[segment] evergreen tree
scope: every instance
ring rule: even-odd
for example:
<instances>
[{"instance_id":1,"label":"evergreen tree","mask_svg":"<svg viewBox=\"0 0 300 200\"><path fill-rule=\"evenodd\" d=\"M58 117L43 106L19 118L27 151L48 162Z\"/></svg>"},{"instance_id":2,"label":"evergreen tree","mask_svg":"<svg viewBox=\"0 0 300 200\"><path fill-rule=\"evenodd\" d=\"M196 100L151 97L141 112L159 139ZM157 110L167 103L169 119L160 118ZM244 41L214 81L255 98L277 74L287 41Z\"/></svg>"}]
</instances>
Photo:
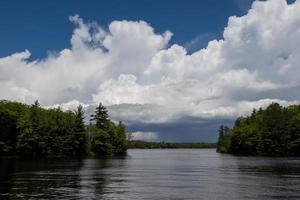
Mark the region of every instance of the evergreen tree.
<instances>
[{"instance_id":1,"label":"evergreen tree","mask_svg":"<svg viewBox=\"0 0 300 200\"><path fill-rule=\"evenodd\" d=\"M91 135L91 129L93 137L92 135L93 140L91 143L91 148L93 152L97 155L117 155L124 154L127 149L127 140L125 132L125 125L121 122L116 126L109 118L107 109L100 103L98 107L96 107L95 114L91 116L91 121L95 121L97 123L94 125L90 125L89 129L89 135Z\"/></svg>"},{"instance_id":2,"label":"evergreen tree","mask_svg":"<svg viewBox=\"0 0 300 200\"><path fill-rule=\"evenodd\" d=\"M96 125L96 127L105 131L107 131L109 128L110 122L108 114L108 110L101 104L103 103L99 103L99 104L96 108L94 115L91 115L91 121L95 121Z\"/></svg>"},{"instance_id":3,"label":"evergreen tree","mask_svg":"<svg viewBox=\"0 0 300 200\"><path fill-rule=\"evenodd\" d=\"M76 155L79 156L83 155L87 152L85 151L86 145L86 137L85 133L84 116L84 111L82 105L80 105L77 108L76 112L75 110L75 131L74 135L75 137L74 141L76 146Z\"/></svg>"},{"instance_id":4,"label":"evergreen tree","mask_svg":"<svg viewBox=\"0 0 300 200\"><path fill-rule=\"evenodd\" d=\"M77 108L77 110L75 110L75 116L76 120L75 118L76 126L75 131L78 132L83 132L85 131L84 118L85 118L84 115L84 111L82 105L79 105Z\"/></svg>"},{"instance_id":5,"label":"evergreen tree","mask_svg":"<svg viewBox=\"0 0 300 200\"><path fill-rule=\"evenodd\" d=\"M38 156L38 144L39 140L38 135L34 133L31 122L30 117L28 114L25 114L18 120L17 127L19 131L18 138L16 146L18 154L29 157L34 157L34 158Z\"/></svg>"},{"instance_id":6,"label":"evergreen tree","mask_svg":"<svg viewBox=\"0 0 300 200\"><path fill-rule=\"evenodd\" d=\"M17 118L17 114L15 111L5 108L0 108L0 155L7 155L11 154L14 150L14 147L17 140L17 132L15 124L16 124Z\"/></svg>"},{"instance_id":7,"label":"evergreen tree","mask_svg":"<svg viewBox=\"0 0 300 200\"><path fill-rule=\"evenodd\" d=\"M219 139L222 139L224 136L224 127L222 124L219 129Z\"/></svg>"},{"instance_id":8,"label":"evergreen tree","mask_svg":"<svg viewBox=\"0 0 300 200\"><path fill-rule=\"evenodd\" d=\"M30 111L30 119L32 126L33 131L36 133L38 133L40 128L41 123L40 125L41 118L39 110L40 109L40 105L38 101L36 100L32 106L31 104Z\"/></svg>"},{"instance_id":9,"label":"evergreen tree","mask_svg":"<svg viewBox=\"0 0 300 200\"><path fill-rule=\"evenodd\" d=\"M126 144L125 127L121 122L117 126L109 119L106 108L101 104L97 107L94 118L96 125L91 125L86 129L84 122L84 111L81 105L74 111L63 111L59 108L49 109L42 108L37 101L32 105L29 106L24 104L7 101L0 101L0 155L17 155L23 157L30 157L34 158L47 157L68 157L81 156L85 155L87 151L92 154L101 155L107 155L120 154L125 152L127 148ZM86 135L87 131L89 137L88 144Z\"/></svg>"},{"instance_id":10,"label":"evergreen tree","mask_svg":"<svg viewBox=\"0 0 300 200\"><path fill-rule=\"evenodd\" d=\"M227 148L226 146L228 138L228 134L230 130L227 126L225 126L221 125L218 132L219 134L219 136L217 144L217 152L224 152L228 151L225 149Z\"/></svg>"},{"instance_id":11,"label":"evergreen tree","mask_svg":"<svg viewBox=\"0 0 300 200\"><path fill-rule=\"evenodd\" d=\"M220 135L217 147L217 152L225 152L234 154L253 155L266 155L275 156L300 155L300 105L295 105L287 107L283 107L276 103L272 103L265 109L260 108L258 111L254 110L250 116L244 117L239 117L236 121L234 127L229 132L224 135L222 131L218 130Z\"/></svg>"},{"instance_id":12,"label":"evergreen tree","mask_svg":"<svg viewBox=\"0 0 300 200\"><path fill-rule=\"evenodd\" d=\"M126 152L127 146L126 128L126 127L120 120L117 126L116 127L116 131L115 129L116 135L116 141L114 143L114 148L116 149L116 153L119 154L124 154Z\"/></svg>"},{"instance_id":13,"label":"evergreen tree","mask_svg":"<svg viewBox=\"0 0 300 200\"><path fill-rule=\"evenodd\" d=\"M229 132L230 131L229 127L225 126L223 128L223 136L226 136Z\"/></svg>"}]
</instances>

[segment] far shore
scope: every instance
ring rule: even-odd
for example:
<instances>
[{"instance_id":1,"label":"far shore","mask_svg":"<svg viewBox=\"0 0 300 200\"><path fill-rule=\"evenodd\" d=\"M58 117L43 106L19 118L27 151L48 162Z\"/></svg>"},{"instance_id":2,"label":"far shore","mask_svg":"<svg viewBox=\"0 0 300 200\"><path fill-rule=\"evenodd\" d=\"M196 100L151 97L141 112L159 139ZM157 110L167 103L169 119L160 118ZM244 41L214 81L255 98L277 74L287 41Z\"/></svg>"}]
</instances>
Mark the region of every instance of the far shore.
<instances>
[{"instance_id":1,"label":"far shore","mask_svg":"<svg viewBox=\"0 0 300 200\"><path fill-rule=\"evenodd\" d=\"M210 148L216 148L218 144L214 143L194 142L188 142L190 143L184 142L160 142L154 142L137 140L133 140L128 142L128 148L131 149L191 149Z\"/></svg>"}]
</instances>

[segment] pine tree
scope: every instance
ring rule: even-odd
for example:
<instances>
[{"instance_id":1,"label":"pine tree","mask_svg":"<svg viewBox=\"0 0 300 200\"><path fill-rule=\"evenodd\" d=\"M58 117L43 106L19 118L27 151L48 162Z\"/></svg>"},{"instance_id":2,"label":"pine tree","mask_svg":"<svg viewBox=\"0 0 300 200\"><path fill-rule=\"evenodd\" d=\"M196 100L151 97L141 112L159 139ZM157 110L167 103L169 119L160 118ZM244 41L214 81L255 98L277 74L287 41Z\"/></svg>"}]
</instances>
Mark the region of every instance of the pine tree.
<instances>
[{"instance_id":1,"label":"pine tree","mask_svg":"<svg viewBox=\"0 0 300 200\"><path fill-rule=\"evenodd\" d=\"M17 143L16 144L16 148L19 154L25 156L35 157L37 153L38 139L38 135L33 132L32 125L30 118L31 117L27 114L25 114L18 120L17 127L19 132L18 137Z\"/></svg>"},{"instance_id":2,"label":"pine tree","mask_svg":"<svg viewBox=\"0 0 300 200\"><path fill-rule=\"evenodd\" d=\"M78 156L84 155L87 152L85 151L86 145L85 129L84 120L84 111L82 105L79 105L77 108L76 112L75 110L75 129L74 133L75 139L74 137L75 149L75 154Z\"/></svg>"},{"instance_id":3,"label":"pine tree","mask_svg":"<svg viewBox=\"0 0 300 200\"><path fill-rule=\"evenodd\" d=\"M76 122L75 121L76 125L76 130L74 131L79 132L83 132L85 131L84 118L85 118L84 115L84 111L82 105L79 105L77 108L77 110L75 110Z\"/></svg>"},{"instance_id":4,"label":"pine tree","mask_svg":"<svg viewBox=\"0 0 300 200\"><path fill-rule=\"evenodd\" d=\"M224 136L224 127L222 124L219 129L219 139L222 139Z\"/></svg>"},{"instance_id":5,"label":"pine tree","mask_svg":"<svg viewBox=\"0 0 300 200\"><path fill-rule=\"evenodd\" d=\"M126 130L125 130L126 128L124 124L120 121L119 121L118 125L117 125L115 130L116 134L115 148L117 151L114 153L119 154L124 154L126 151L127 147L127 143Z\"/></svg>"},{"instance_id":6,"label":"pine tree","mask_svg":"<svg viewBox=\"0 0 300 200\"><path fill-rule=\"evenodd\" d=\"M40 122L41 118L39 110L40 109L40 105L38 101L36 100L32 106L31 104L30 111L30 118L32 125L33 132L38 133L40 128Z\"/></svg>"},{"instance_id":7,"label":"pine tree","mask_svg":"<svg viewBox=\"0 0 300 200\"><path fill-rule=\"evenodd\" d=\"M108 110L101 104L103 103L98 103L100 104L96 107L95 114L93 115L91 115L91 121L95 121L96 123L96 127L105 131L107 131L109 129L110 121L108 114Z\"/></svg>"},{"instance_id":8,"label":"pine tree","mask_svg":"<svg viewBox=\"0 0 300 200\"><path fill-rule=\"evenodd\" d=\"M127 146L127 142L125 132L125 126L120 122L117 126L109 119L107 110L101 103L97 108L93 117L96 124L86 127L84 121L84 109L80 104L77 109L73 111L63 111L59 108L45 109L41 107L37 100L33 105L27 105L19 103L6 101L0 101L0 155L16 155L35 158L50 157L75 157L86 155L86 151L97 156L122 154L126 152ZM89 132L90 139L87 145L87 132Z\"/></svg>"}]
</instances>

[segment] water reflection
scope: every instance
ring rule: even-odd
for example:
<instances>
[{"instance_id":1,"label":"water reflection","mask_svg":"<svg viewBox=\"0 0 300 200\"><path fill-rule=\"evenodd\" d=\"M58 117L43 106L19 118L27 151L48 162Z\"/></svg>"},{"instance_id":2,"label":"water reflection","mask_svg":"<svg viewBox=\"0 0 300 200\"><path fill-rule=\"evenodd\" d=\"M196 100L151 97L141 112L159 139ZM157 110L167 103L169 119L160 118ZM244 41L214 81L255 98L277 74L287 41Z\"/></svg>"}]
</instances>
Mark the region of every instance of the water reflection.
<instances>
[{"instance_id":1,"label":"water reflection","mask_svg":"<svg viewBox=\"0 0 300 200\"><path fill-rule=\"evenodd\" d=\"M1 171L1 175L3 172L3 177L1 177L1 183L2 187L0 192L2 197L11 199L22 198L26 199L29 198L34 198L38 199L45 198L45 199L59 196L65 193L66 190L74 195L78 190L79 177L78 171L81 167L81 161L35 161L26 161L11 159L6 159L1 161L0 166L7 166L5 170ZM5 188L9 188L9 190L5 191ZM4 182L2 178L7 179Z\"/></svg>"},{"instance_id":2,"label":"water reflection","mask_svg":"<svg viewBox=\"0 0 300 200\"><path fill-rule=\"evenodd\" d=\"M49 161L25 161L10 159L0 159L0 199L126 199L223 199L300 199L300 158L274 158L252 157L236 157L228 155L218 154L212 149L181 149L176 150L130 150L127 158L109 159L93 159Z\"/></svg>"},{"instance_id":3,"label":"water reflection","mask_svg":"<svg viewBox=\"0 0 300 200\"><path fill-rule=\"evenodd\" d=\"M240 195L236 198L238 199L300 199L299 190L300 192L300 162L299 158L281 158L259 157L237 157L226 155L221 155L223 163L220 169L224 169L223 178L226 180L231 180L228 182L232 185L231 192Z\"/></svg>"},{"instance_id":4,"label":"water reflection","mask_svg":"<svg viewBox=\"0 0 300 200\"><path fill-rule=\"evenodd\" d=\"M10 193L11 193L11 189L13 181L12 182L14 171L15 171L16 161L15 159L0 159L0 194L2 194L6 195Z\"/></svg>"},{"instance_id":5,"label":"water reflection","mask_svg":"<svg viewBox=\"0 0 300 200\"><path fill-rule=\"evenodd\" d=\"M104 189L105 185L109 182L109 177L104 173L104 169L112 167L109 164L109 160L101 159L102 160L90 159L85 159L83 163L83 167L81 168L79 172L80 178L80 193L79 197L90 199L96 199L97 196L101 196L105 193Z\"/></svg>"}]
</instances>

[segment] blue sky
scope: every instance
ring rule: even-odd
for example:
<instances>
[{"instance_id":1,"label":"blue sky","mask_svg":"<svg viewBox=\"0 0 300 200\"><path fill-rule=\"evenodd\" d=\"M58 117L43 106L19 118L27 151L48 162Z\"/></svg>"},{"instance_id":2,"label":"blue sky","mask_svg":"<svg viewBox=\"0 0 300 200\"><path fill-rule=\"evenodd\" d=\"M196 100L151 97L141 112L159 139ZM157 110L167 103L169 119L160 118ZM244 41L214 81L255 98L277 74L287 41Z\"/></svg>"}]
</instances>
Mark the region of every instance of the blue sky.
<instances>
[{"instance_id":1,"label":"blue sky","mask_svg":"<svg viewBox=\"0 0 300 200\"><path fill-rule=\"evenodd\" d=\"M43 107L59 107L66 109L74 109L79 103L85 107L87 115L91 114L96 105L101 101L108 108L113 121L121 120L125 122L129 131L133 132L136 139L174 141L203 141L212 142L216 141L218 128L222 123L231 126L238 116L249 114L253 108L265 107L272 102L277 102L285 106L299 103L300 75L300 0L271 0L265 1L239 0L172 0L156 1L152 0L78 1L54 0L50 1L30 0L26 1L4 0L0 3L0 98L32 104L37 98Z\"/></svg>"},{"instance_id":2,"label":"blue sky","mask_svg":"<svg viewBox=\"0 0 300 200\"><path fill-rule=\"evenodd\" d=\"M194 42L188 46L194 51L197 48L205 47L208 41L212 39L217 39L222 37L223 30L227 23L229 16L235 15L239 16L244 15L251 5L252 0L228 0L224 1L216 0L191 0L187 1L177 0L153 1L154 0L132 0L126 1L122 0L104 1L91 0L85 1L57 0L45 1L33 0L27 1L5 0L0 2L0 30L1 34L0 41L1 46L0 53L1 57L26 49L30 50L32 54L32 58L42 58L46 56L48 51L57 51L70 46L70 36L73 30L73 26L69 20L69 16L79 14L86 21L96 21L101 25L105 27L113 20L143 20L149 23L158 32L162 32L166 30L171 30L174 34L170 43L176 43L184 45Z\"/></svg>"}]
</instances>

